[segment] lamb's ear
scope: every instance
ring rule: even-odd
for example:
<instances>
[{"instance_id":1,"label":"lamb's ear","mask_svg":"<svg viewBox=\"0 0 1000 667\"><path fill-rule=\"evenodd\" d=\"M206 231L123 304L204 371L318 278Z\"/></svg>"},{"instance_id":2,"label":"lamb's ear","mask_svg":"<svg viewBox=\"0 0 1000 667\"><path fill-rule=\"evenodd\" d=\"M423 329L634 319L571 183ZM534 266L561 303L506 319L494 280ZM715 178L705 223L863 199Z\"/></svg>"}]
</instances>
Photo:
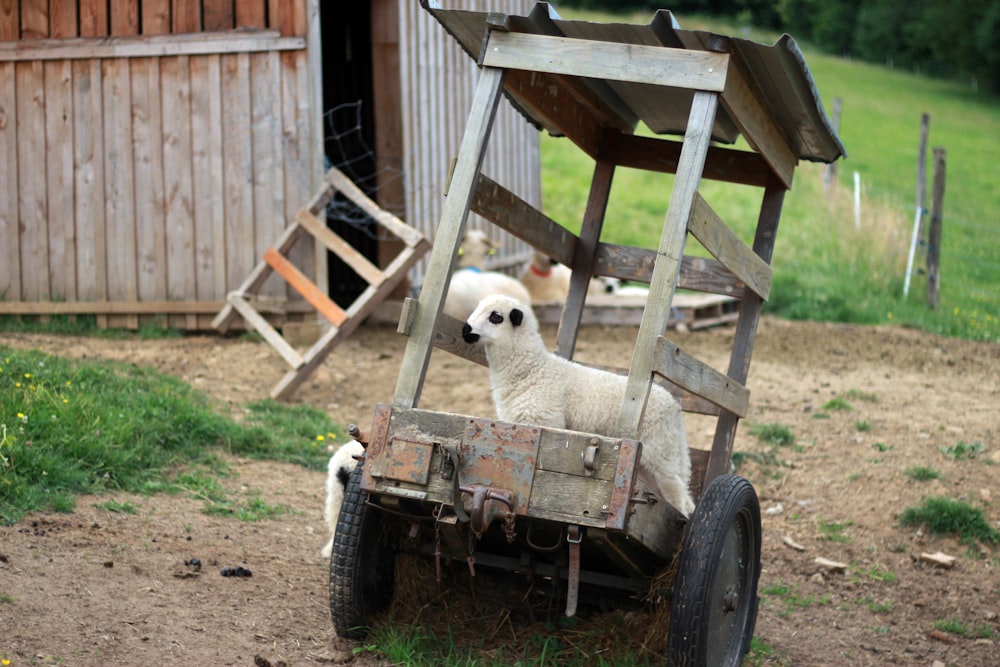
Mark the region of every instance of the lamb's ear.
<instances>
[{"instance_id":1,"label":"lamb's ear","mask_svg":"<svg viewBox=\"0 0 1000 667\"><path fill-rule=\"evenodd\" d=\"M512 326L516 327L521 325L524 317L523 312L519 309L515 308L510 311L509 318Z\"/></svg>"}]
</instances>

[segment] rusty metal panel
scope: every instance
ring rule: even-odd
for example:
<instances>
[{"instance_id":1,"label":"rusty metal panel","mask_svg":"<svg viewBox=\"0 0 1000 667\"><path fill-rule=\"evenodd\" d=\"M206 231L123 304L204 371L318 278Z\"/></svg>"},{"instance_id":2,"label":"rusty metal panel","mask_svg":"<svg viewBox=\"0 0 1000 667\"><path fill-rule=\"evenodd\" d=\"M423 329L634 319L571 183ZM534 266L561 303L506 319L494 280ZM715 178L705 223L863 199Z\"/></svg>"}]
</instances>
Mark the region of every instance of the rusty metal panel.
<instances>
[{"instance_id":1,"label":"rusty metal panel","mask_svg":"<svg viewBox=\"0 0 1000 667\"><path fill-rule=\"evenodd\" d=\"M465 434L460 449L459 480L462 486L480 485L510 491L514 514L526 515L537 461L541 429L485 419L469 419L466 425Z\"/></svg>"},{"instance_id":2,"label":"rusty metal panel","mask_svg":"<svg viewBox=\"0 0 1000 667\"><path fill-rule=\"evenodd\" d=\"M627 524L629 513L629 506L635 486L641 445L638 441L627 439L621 441L618 459L618 464L614 478L607 516L606 527L610 529L624 530Z\"/></svg>"},{"instance_id":3,"label":"rusty metal panel","mask_svg":"<svg viewBox=\"0 0 1000 667\"><path fill-rule=\"evenodd\" d=\"M366 449L366 460L363 470L361 482L362 490L370 493L376 490L376 477L383 477L385 474L389 427L391 422L392 408L389 404L377 404L370 434L370 441Z\"/></svg>"},{"instance_id":4,"label":"rusty metal panel","mask_svg":"<svg viewBox=\"0 0 1000 667\"><path fill-rule=\"evenodd\" d=\"M386 457L387 465L384 476L388 479L408 482L425 486L428 482L434 448L432 443L415 442L402 439L393 438L389 443Z\"/></svg>"}]
</instances>

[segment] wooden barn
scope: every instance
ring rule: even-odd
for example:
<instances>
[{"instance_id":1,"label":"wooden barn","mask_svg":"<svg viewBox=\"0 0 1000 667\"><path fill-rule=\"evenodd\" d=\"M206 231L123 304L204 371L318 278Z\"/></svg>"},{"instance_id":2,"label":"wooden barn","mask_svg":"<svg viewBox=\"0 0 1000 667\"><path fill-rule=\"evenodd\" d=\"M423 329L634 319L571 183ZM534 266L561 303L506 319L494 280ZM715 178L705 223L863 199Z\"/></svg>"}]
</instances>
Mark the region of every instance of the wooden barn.
<instances>
[{"instance_id":1,"label":"wooden barn","mask_svg":"<svg viewBox=\"0 0 1000 667\"><path fill-rule=\"evenodd\" d=\"M0 315L96 314L100 325L134 327L149 321L190 330L210 328L213 317L321 184L327 166L337 166L376 201L433 240L449 164L458 149L478 75L476 67L416 0L363 0L351 3L305 0L0 0ZM537 132L504 102L484 172L537 206L541 202ZM360 288L351 272L307 237L289 253L294 263L335 301L350 300ZM374 262L385 262L394 247L361 212L337 200L327 210L326 223ZM259 291L272 321L313 317L311 307L275 275ZM526 246L508 236L501 256L508 263L526 259ZM452 5L484 11L486 0L463 0ZM419 286L423 268L418 264L411 272L411 282Z\"/></svg>"}]
</instances>

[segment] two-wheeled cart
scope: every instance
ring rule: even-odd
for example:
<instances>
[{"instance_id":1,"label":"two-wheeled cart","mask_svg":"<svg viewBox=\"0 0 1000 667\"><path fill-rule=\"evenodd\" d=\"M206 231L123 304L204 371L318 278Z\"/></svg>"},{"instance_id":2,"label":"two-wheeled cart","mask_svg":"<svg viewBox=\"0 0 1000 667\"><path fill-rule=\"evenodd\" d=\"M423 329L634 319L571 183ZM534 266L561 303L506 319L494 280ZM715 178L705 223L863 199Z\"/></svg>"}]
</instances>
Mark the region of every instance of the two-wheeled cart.
<instances>
[{"instance_id":1,"label":"two-wheeled cart","mask_svg":"<svg viewBox=\"0 0 1000 667\"><path fill-rule=\"evenodd\" d=\"M771 288L771 257L783 201L799 159L831 163L845 152L826 117L802 55L787 34L772 45L679 28L669 12L660 10L646 26L560 20L541 2L526 16L426 8L480 65L480 77L419 299L406 301L399 328L408 338L393 401L376 407L365 458L349 482L338 525L330 569L330 608L337 633L356 637L392 597L395 554L406 551L560 581L569 615L589 589L641 598L658 572L676 564L668 633L670 664L738 665L748 649L756 618L761 539L759 499L749 482L729 473L736 425L748 412L747 378L761 307ZM572 359L590 276L603 275L649 283L649 296L638 331L623 404L608 407L618 412L617 434L591 434L417 408L433 346L484 364L482 351L462 342L461 323L442 314L442 305L470 209L573 269L571 288L558 327L556 353ZM567 137L596 162L579 237L480 173L496 109L503 94L538 128ZM687 411L718 416L711 451L692 450L692 491L698 506L688 519L652 491L636 474L643 451L636 437L652 382L663 382ZM657 249L619 246L599 241L613 174L618 166L676 174L661 238ZM739 311L728 370L723 374L685 352L664 336L676 287L739 298ZM762 196L752 248L737 237L698 192L702 178L761 188ZM687 234L693 235L715 259L684 256ZM742 138L747 148L723 147ZM641 121L653 135L635 133Z\"/></svg>"}]
</instances>

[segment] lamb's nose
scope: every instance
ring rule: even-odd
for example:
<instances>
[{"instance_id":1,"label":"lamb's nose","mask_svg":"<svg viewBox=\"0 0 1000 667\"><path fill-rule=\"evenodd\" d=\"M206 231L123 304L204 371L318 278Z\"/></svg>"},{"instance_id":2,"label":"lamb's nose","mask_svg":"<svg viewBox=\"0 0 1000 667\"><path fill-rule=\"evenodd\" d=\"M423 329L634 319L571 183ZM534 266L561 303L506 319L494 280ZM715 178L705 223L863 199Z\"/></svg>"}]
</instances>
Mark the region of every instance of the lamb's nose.
<instances>
[{"instance_id":1,"label":"lamb's nose","mask_svg":"<svg viewBox=\"0 0 1000 667\"><path fill-rule=\"evenodd\" d=\"M464 341L471 344L477 342L479 339L479 335L472 333L472 328L470 324L464 323L462 330L462 336Z\"/></svg>"}]
</instances>

